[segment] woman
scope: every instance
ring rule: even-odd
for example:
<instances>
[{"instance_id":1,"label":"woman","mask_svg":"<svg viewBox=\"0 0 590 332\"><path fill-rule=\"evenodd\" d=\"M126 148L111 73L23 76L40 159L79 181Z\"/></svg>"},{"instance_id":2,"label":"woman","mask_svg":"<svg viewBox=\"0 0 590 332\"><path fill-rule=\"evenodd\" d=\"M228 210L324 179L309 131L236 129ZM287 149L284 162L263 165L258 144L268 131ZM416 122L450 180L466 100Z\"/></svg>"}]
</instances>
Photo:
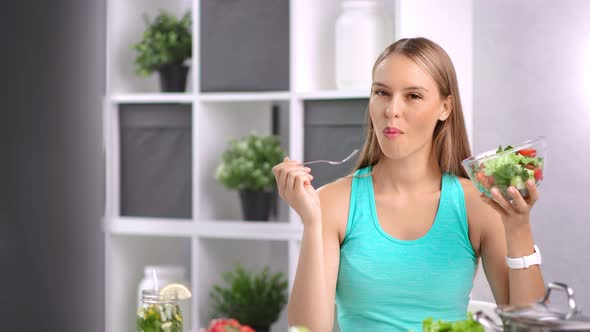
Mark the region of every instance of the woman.
<instances>
[{"instance_id":1,"label":"woman","mask_svg":"<svg viewBox=\"0 0 590 332\"><path fill-rule=\"evenodd\" d=\"M332 331L334 302L338 308L338 320L342 331L420 331L423 319L430 317L451 321L464 319L478 259L480 258L497 304L527 304L543 296L544 284L539 265L518 269L508 268L505 257L517 258L533 254L535 250L530 224L530 211L539 195L533 182L526 183L530 194L525 200L511 187L512 203L503 199L496 189L492 190L494 201L482 196L469 179L459 163L470 155L455 70L449 57L442 48L427 38L401 39L384 50L375 63L368 111L368 133L354 176L345 177L316 190L312 186L311 170L297 161L288 159L273 168L280 195L299 215L304 225L300 256L288 308L289 325L305 325L315 332Z\"/></svg>"}]
</instances>

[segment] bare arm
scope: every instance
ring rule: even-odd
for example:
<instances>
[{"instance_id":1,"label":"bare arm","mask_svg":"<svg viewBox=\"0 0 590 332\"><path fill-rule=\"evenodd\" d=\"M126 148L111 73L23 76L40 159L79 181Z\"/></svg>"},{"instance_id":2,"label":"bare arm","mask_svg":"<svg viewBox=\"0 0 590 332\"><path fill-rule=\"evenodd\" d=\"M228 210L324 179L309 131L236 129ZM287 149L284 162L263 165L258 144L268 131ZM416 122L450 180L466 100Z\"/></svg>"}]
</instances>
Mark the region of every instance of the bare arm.
<instances>
[{"instance_id":1,"label":"bare arm","mask_svg":"<svg viewBox=\"0 0 590 332\"><path fill-rule=\"evenodd\" d=\"M347 215L348 198L350 187L346 188L346 180L340 180L324 187L320 190L316 191L309 183L305 183L306 173L287 161L275 167L275 174L279 187L285 180L288 184L279 189L281 196L300 216L304 224L304 228L299 259L293 287L288 305L288 317L289 325L298 325L305 326L316 332L332 331L334 315L335 292L339 261L339 254L340 245L338 225ZM293 177L301 179L293 181L293 188L287 179Z\"/></svg>"},{"instance_id":2,"label":"bare arm","mask_svg":"<svg viewBox=\"0 0 590 332\"><path fill-rule=\"evenodd\" d=\"M466 189L466 196L469 195L468 211L470 218L475 218L481 229L481 255L484 270L497 304L525 305L536 301L543 297L545 289L540 266L532 266L526 269L513 270L506 266L505 257L519 257L531 254L534 246L530 222L530 210L537 199L538 195L535 188L529 188L531 195L525 200L521 197L515 199L516 203L513 205L505 201L500 201L503 206L486 198L482 199L478 191L472 186Z\"/></svg>"},{"instance_id":3,"label":"bare arm","mask_svg":"<svg viewBox=\"0 0 590 332\"><path fill-rule=\"evenodd\" d=\"M300 325L309 327L313 331L331 331L333 326L334 312L335 292L339 261L339 241L337 232L327 223L315 223L305 226L294 284L288 306L288 315L289 325Z\"/></svg>"}]
</instances>

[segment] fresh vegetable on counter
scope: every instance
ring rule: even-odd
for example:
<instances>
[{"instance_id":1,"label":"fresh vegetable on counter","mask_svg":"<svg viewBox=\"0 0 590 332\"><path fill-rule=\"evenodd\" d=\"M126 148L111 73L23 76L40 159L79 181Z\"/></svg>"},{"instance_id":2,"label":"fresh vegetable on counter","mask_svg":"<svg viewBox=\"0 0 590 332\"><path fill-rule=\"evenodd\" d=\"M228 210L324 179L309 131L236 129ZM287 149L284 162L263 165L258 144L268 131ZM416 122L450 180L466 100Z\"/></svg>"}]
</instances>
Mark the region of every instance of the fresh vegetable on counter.
<instances>
[{"instance_id":1,"label":"fresh vegetable on counter","mask_svg":"<svg viewBox=\"0 0 590 332\"><path fill-rule=\"evenodd\" d=\"M473 320L470 314L468 314L466 319L461 321L449 322L441 321L443 320L434 321L432 317L428 318L423 321L423 332L485 332L484 327L479 323Z\"/></svg>"}]
</instances>

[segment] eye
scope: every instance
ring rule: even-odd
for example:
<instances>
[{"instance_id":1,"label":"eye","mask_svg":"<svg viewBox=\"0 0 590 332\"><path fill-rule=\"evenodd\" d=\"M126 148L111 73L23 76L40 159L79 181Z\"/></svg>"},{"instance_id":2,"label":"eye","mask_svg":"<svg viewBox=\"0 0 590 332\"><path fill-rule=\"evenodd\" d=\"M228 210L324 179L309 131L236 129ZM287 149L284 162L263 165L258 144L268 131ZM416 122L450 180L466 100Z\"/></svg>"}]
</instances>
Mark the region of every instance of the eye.
<instances>
[{"instance_id":1,"label":"eye","mask_svg":"<svg viewBox=\"0 0 590 332\"><path fill-rule=\"evenodd\" d=\"M383 90L375 90L374 93L375 95L383 97L387 96L390 94L387 91Z\"/></svg>"},{"instance_id":2,"label":"eye","mask_svg":"<svg viewBox=\"0 0 590 332\"><path fill-rule=\"evenodd\" d=\"M416 93L410 93L409 95L408 93L408 98L412 100L417 100L422 99L422 96Z\"/></svg>"}]
</instances>

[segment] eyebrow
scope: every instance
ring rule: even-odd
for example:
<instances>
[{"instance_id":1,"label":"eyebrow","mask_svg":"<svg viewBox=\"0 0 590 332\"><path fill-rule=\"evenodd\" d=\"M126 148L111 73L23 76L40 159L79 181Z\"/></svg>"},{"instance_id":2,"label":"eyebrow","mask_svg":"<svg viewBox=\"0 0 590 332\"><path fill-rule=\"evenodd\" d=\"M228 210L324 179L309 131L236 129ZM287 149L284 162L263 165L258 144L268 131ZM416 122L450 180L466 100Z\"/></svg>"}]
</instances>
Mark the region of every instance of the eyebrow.
<instances>
[{"instance_id":1,"label":"eyebrow","mask_svg":"<svg viewBox=\"0 0 590 332\"><path fill-rule=\"evenodd\" d=\"M429 90L421 86L411 86L403 89L404 91L407 90L423 90L427 92L429 92ZM388 88L389 87L385 84L381 82L373 82L372 86L380 86Z\"/></svg>"}]
</instances>

